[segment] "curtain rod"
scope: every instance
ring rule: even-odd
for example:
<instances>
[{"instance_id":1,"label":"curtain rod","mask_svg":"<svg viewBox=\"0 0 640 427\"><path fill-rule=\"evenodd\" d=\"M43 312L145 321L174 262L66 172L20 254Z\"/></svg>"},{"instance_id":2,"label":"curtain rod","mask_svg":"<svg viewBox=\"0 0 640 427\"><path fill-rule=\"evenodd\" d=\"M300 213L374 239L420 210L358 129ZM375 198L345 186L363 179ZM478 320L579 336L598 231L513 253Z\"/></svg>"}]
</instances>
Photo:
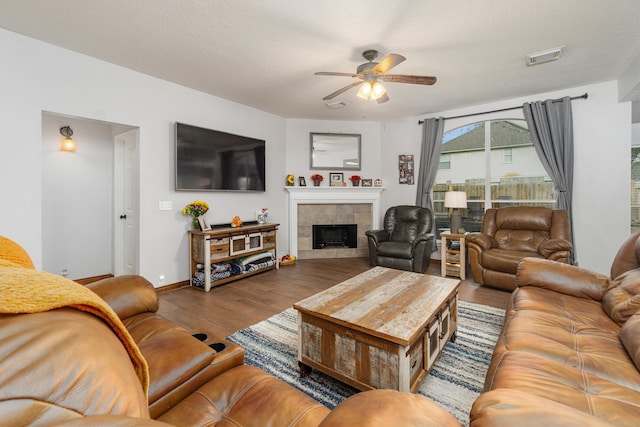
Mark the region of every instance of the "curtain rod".
<instances>
[{"instance_id":1,"label":"curtain rod","mask_svg":"<svg viewBox=\"0 0 640 427\"><path fill-rule=\"evenodd\" d=\"M515 106L517 107L512 107L481 112L467 114L449 117L446 117L443 119L448 120L473 116L478 115L507 111L521 109L523 106ZM579 96L571 97L570 100L583 99L588 99L588 93L584 93L584 94ZM424 123L424 119L417 122L419 125ZM560 100L554 100L554 102L558 102Z\"/></svg>"}]
</instances>

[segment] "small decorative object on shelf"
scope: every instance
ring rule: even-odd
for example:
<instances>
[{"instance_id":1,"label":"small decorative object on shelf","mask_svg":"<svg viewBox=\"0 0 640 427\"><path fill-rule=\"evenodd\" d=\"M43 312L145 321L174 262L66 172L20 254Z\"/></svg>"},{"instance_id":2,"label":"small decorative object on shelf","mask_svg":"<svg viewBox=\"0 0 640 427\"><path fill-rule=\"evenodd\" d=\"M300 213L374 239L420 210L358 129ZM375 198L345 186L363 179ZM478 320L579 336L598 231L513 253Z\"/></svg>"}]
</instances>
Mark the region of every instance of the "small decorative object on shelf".
<instances>
[{"instance_id":1,"label":"small decorative object on shelf","mask_svg":"<svg viewBox=\"0 0 640 427\"><path fill-rule=\"evenodd\" d=\"M294 175L290 174L288 174L286 178L286 186L293 186L295 182L295 179Z\"/></svg>"},{"instance_id":2,"label":"small decorative object on shelf","mask_svg":"<svg viewBox=\"0 0 640 427\"><path fill-rule=\"evenodd\" d=\"M209 205L205 202L200 200L196 200L193 202L188 204L183 208L182 213L185 215L192 215L192 226L194 230L200 230L200 223L198 217L203 216L209 209Z\"/></svg>"},{"instance_id":3,"label":"small decorative object on shelf","mask_svg":"<svg viewBox=\"0 0 640 427\"><path fill-rule=\"evenodd\" d=\"M302 176L300 176L299 179L299 185L302 186L306 186L306 181L304 177Z\"/></svg>"},{"instance_id":4,"label":"small decorative object on shelf","mask_svg":"<svg viewBox=\"0 0 640 427\"><path fill-rule=\"evenodd\" d=\"M310 176L314 184L314 186L320 186L320 184L323 180L323 176L319 174L314 174Z\"/></svg>"},{"instance_id":5,"label":"small decorative object on shelf","mask_svg":"<svg viewBox=\"0 0 640 427\"><path fill-rule=\"evenodd\" d=\"M383 183L381 179L375 179L374 182L374 187L382 187Z\"/></svg>"},{"instance_id":6,"label":"small decorative object on shelf","mask_svg":"<svg viewBox=\"0 0 640 427\"><path fill-rule=\"evenodd\" d=\"M373 183L373 180L371 179L362 179L362 187L372 187Z\"/></svg>"},{"instance_id":7,"label":"small decorative object on shelf","mask_svg":"<svg viewBox=\"0 0 640 427\"><path fill-rule=\"evenodd\" d=\"M261 212L258 215L258 216L257 220L259 224L264 224L267 222L268 214L268 208L262 208Z\"/></svg>"},{"instance_id":8,"label":"small decorative object on shelf","mask_svg":"<svg viewBox=\"0 0 640 427\"><path fill-rule=\"evenodd\" d=\"M241 227L243 224L243 222L239 216L234 216L231 222L231 226L234 227Z\"/></svg>"},{"instance_id":9,"label":"small decorative object on shelf","mask_svg":"<svg viewBox=\"0 0 640 427\"><path fill-rule=\"evenodd\" d=\"M295 263L297 259L297 257L293 255L285 254L287 255L283 255L280 261L280 265L291 265Z\"/></svg>"},{"instance_id":10,"label":"small decorative object on shelf","mask_svg":"<svg viewBox=\"0 0 640 427\"><path fill-rule=\"evenodd\" d=\"M348 179L351 180L353 186L360 186L361 176L357 175L353 175Z\"/></svg>"}]
</instances>

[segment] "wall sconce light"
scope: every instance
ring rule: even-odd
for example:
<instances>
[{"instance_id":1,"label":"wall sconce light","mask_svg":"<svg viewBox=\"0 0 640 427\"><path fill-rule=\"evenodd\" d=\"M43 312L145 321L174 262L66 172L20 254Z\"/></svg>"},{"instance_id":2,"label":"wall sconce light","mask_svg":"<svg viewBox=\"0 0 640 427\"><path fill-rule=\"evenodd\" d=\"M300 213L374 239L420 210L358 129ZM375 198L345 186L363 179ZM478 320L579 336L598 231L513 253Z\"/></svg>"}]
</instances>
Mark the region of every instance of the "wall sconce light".
<instances>
[{"instance_id":1,"label":"wall sconce light","mask_svg":"<svg viewBox=\"0 0 640 427\"><path fill-rule=\"evenodd\" d=\"M65 126L60 128L60 132L65 138L60 145L60 151L75 152L76 150L76 146L74 141L71 137L73 134L73 130L69 126Z\"/></svg>"},{"instance_id":2,"label":"wall sconce light","mask_svg":"<svg viewBox=\"0 0 640 427\"><path fill-rule=\"evenodd\" d=\"M460 210L460 208L467 208L467 201L466 192L462 191L449 191L445 193L444 207L452 209L450 227L451 233L458 234L462 224Z\"/></svg>"}]
</instances>

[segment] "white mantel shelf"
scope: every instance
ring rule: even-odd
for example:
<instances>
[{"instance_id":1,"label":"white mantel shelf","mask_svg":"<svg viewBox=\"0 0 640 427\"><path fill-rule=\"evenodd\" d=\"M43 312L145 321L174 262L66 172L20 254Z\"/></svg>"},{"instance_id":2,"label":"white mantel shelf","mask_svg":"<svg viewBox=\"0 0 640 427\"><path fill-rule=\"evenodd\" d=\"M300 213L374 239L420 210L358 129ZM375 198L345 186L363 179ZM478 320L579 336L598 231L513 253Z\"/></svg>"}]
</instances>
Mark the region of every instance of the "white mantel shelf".
<instances>
[{"instance_id":1,"label":"white mantel shelf","mask_svg":"<svg viewBox=\"0 0 640 427\"><path fill-rule=\"evenodd\" d=\"M372 220L374 227L380 225L380 196L385 187L348 187L312 186L308 187L302 186L286 186L285 189L289 194L289 250L292 255L298 256L298 205L303 204L340 204L344 203L355 204L372 204Z\"/></svg>"}]
</instances>

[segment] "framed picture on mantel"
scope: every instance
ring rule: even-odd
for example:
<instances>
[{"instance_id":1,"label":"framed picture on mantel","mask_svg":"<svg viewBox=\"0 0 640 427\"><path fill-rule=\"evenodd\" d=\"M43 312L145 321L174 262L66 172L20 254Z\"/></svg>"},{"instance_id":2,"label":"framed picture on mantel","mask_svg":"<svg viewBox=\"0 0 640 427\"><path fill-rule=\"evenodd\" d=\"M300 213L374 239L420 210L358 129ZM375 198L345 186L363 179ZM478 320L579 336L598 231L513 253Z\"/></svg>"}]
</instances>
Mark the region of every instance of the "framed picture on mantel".
<instances>
[{"instance_id":1,"label":"framed picture on mantel","mask_svg":"<svg viewBox=\"0 0 640 427\"><path fill-rule=\"evenodd\" d=\"M333 186L343 186L344 181L344 177L343 173L340 173L332 172L329 174L330 178L330 185Z\"/></svg>"}]
</instances>

